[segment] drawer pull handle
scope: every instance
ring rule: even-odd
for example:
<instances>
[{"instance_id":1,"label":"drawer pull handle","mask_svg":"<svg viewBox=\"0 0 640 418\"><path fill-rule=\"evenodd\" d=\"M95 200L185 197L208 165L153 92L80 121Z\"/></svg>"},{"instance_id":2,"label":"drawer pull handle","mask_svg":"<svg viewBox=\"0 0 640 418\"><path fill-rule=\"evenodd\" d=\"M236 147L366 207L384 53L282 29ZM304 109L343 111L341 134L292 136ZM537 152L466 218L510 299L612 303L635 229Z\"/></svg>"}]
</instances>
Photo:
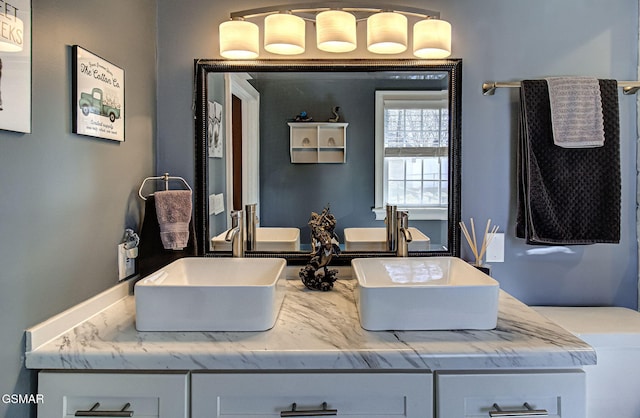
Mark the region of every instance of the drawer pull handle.
<instances>
[{"instance_id":1,"label":"drawer pull handle","mask_svg":"<svg viewBox=\"0 0 640 418\"><path fill-rule=\"evenodd\" d=\"M327 409L327 403L323 402L321 410L297 410L297 404L293 403L290 411L281 411L280 416L283 417L291 417L314 416L333 416L337 415L337 409Z\"/></svg>"},{"instance_id":2,"label":"drawer pull handle","mask_svg":"<svg viewBox=\"0 0 640 418\"><path fill-rule=\"evenodd\" d=\"M495 408L495 411L490 411L489 414L490 417L511 417L544 416L548 416L548 411L544 409L535 409L530 406L526 401L523 405L526 409L522 410L505 411L496 403L493 404L493 408Z\"/></svg>"},{"instance_id":3,"label":"drawer pull handle","mask_svg":"<svg viewBox=\"0 0 640 418\"><path fill-rule=\"evenodd\" d=\"M106 411L108 410L100 411L96 410L100 407L100 403L96 402L90 410L80 411L82 410L76 411L75 416L80 417L133 417L135 411L126 411L130 407L130 403L126 403L120 411Z\"/></svg>"}]
</instances>

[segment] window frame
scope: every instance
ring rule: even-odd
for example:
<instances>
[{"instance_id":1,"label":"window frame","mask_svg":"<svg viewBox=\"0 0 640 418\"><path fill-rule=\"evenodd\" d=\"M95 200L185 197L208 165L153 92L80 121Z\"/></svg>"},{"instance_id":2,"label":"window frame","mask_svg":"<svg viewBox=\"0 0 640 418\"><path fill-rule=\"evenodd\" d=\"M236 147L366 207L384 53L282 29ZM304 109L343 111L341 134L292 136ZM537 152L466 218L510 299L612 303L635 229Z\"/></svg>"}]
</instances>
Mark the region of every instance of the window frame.
<instances>
[{"instance_id":1,"label":"window frame","mask_svg":"<svg viewBox=\"0 0 640 418\"><path fill-rule=\"evenodd\" d=\"M372 210L375 214L376 220L384 220L386 215L385 200L385 170L384 159L385 155L384 138L384 100L405 101L428 101L439 102L444 101L444 107L448 109L449 91L445 90L404 91L390 90L376 90L375 95L375 198L375 205ZM397 206L401 210L405 210L409 212L410 219L419 220L449 220L449 204L441 206ZM450 149L452 140L450 131L448 141L448 148ZM450 158L450 151L445 154ZM449 184L452 179L448 178Z\"/></svg>"}]
</instances>

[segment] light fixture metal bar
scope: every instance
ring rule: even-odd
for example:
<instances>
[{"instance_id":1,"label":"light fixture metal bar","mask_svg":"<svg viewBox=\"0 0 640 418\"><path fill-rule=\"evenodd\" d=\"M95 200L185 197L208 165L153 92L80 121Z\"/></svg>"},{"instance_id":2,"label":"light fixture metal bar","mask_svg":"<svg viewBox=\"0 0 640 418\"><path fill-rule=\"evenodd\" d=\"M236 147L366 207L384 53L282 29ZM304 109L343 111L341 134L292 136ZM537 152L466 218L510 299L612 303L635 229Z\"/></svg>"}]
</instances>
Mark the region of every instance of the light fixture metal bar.
<instances>
[{"instance_id":1,"label":"light fixture metal bar","mask_svg":"<svg viewBox=\"0 0 640 418\"><path fill-rule=\"evenodd\" d=\"M230 14L231 19L240 18L248 19L280 12L303 13L319 12L327 10L336 9L353 12L360 12L375 13L383 10L397 12L407 15L415 16L423 18L427 17L436 18L440 18L440 12L408 6L404 6L383 2L378 2L374 0L359 1L357 0L349 0L348 2L340 1L326 1L321 3L317 2L298 3L277 5L234 12Z\"/></svg>"},{"instance_id":2,"label":"light fixture metal bar","mask_svg":"<svg viewBox=\"0 0 640 418\"><path fill-rule=\"evenodd\" d=\"M482 94L485 96L490 96L494 95L497 88L521 88L521 82L486 82L482 84ZM637 93L640 89L640 81L617 81L618 87L623 89L623 94L627 95L631 95Z\"/></svg>"}]
</instances>

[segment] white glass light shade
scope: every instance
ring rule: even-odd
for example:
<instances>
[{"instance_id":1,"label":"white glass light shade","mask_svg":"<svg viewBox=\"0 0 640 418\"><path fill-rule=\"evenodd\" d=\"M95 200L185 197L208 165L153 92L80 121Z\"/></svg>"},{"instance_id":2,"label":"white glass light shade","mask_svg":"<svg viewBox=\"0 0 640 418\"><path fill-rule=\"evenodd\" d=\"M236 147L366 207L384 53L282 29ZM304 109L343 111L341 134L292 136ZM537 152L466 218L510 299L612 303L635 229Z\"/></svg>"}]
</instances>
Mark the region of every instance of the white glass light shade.
<instances>
[{"instance_id":1,"label":"white glass light shade","mask_svg":"<svg viewBox=\"0 0 640 418\"><path fill-rule=\"evenodd\" d=\"M256 59L259 55L259 30L257 25L250 22L239 20L234 20L230 21L224 22L219 26L220 55L226 58L233 59Z\"/></svg>"},{"instance_id":2,"label":"white glass light shade","mask_svg":"<svg viewBox=\"0 0 640 418\"><path fill-rule=\"evenodd\" d=\"M404 52L407 48L407 18L402 14L390 12L381 12L371 15L367 20L367 48L371 53L386 54L395 54Z\"/></svg>"},{"instance_id":3,"label":"white glass light shade","mask_svg":"<svg viewBox=\"0 0 640 418\"><path fill-rule=\"evenodd\" d=\"M414 25L413 32L413 51L414 55L420 58L433 59L445 58L451 55L451 27L450 23L442 20L434 19L427 19L418 22Z\"/></svg>"},{"instance_id":4,"label":"white glass light shade","mask_svg":"<svg viewBox=\"0 0 640 418\"><path fill-rule=\"evenodd\" d=\"M3 29L0 32L0 51L5 52L19 52L23 50L24 38L24 26L22 20L10 14L6 14L0 13L0 27Z\"/></svg>"},{"instance_id":5,"label":"white glass light shade","mask_svg":"<svg viewBox=\"0 0 640 418\"><path fill-rule=\"evenodd\" d=\"M354 15L345 11L335 10L327 10L316 15L316 36L318 49L329 52L341 53L353 51L357 46L356 23L356 19Z\"/></svg>"},{"instance_id":6,"label":"white glass light shade","mask_svg":"<svg viewBox=\"0 0 640 418\"><path fill-rule=\"evenodd\" d=\"M297 16L290 14L280 13L270 15L265 18L264 25L264 47L266 51L277 54L286 55L293 55L305 52L305 23L303 19Z\"/></svg>"}]
</instances>

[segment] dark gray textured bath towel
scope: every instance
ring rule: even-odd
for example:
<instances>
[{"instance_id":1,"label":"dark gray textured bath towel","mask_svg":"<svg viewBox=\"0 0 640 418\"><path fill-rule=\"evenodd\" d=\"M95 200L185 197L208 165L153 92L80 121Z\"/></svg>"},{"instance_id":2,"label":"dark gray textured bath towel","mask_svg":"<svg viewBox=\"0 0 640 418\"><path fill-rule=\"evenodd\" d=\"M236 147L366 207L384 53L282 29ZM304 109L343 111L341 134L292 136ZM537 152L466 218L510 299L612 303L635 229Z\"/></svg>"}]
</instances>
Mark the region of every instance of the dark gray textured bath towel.
<instances>
[{"instance_id":1,"label":"dark gray textured bath towel","mask_svg":"<svg viewBox=\"0 0 640 418\"><path fill-rule=\"evenodd\" d=\"M569 245L603 243L618 243L620 239L620 215L621 193L618 92L616 80L599 80L604 121L605 139L604 146L596 148L562 148L554 145L547 82L543 80L523 80L521 90L520 136L518 151L518 208L516 233L518 237L525 238L528 244Z\"/></svg>"}]
</instances>

